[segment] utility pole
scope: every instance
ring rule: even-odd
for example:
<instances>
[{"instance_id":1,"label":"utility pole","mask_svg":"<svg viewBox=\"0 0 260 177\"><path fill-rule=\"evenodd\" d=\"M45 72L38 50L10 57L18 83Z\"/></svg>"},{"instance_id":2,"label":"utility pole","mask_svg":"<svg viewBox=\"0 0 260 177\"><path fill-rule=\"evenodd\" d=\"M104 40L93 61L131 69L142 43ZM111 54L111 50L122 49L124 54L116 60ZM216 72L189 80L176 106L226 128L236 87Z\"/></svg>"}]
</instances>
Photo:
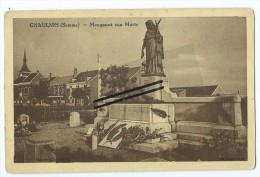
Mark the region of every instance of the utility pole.
<instances>
[{"instance_id":1,"label":"utility pole","mask_svg":"<svg viewBox=\"0 0 260 177\"><path fill-rule=\"evenodd\" d=\"M101 64L101 57L99 53L97 55L98 69L98 98L102 97L101 96L101 80L100 76Z\"/></svg>"}]
</instances>

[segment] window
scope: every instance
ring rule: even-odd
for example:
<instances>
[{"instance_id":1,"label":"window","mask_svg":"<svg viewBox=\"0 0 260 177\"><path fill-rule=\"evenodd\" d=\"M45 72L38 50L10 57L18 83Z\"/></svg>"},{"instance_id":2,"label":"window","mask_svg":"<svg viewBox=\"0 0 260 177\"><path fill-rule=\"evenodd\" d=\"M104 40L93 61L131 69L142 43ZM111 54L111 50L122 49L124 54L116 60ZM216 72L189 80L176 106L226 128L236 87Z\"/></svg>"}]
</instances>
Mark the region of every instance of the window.
<instances>
[{"instance_id":1,"label":"window","mask_svg":"<svg viewBox=\"0 0 260 177\"><path fill-rule=\"evenodd\" d=\"M27 94L27 87L24 87L24 94Z\"/></svg>"},{"instance_id":2,"label":"window","mask_svg":"<svg viewBox=\"0 0 260 177\"><path fill-rule=\"evenodd\" d=\"M53 87L53 94L56 94L56 87Z\"/></svg>"},{"instance_id":3,"label":"window","mask_svg":"<svg viewBox=\"0 0 260 177\"><path fill-rule=\"evenodd\" d=\"M32 91L30 86L29 88L28 86L28 95L30 95Z\"/></svg>"},{"instance_id":4,"label":"window","mask_svg":"<svg viewBox=\"0 0 260 177\"><path fill-rule=\"evenodd\" d=\"M62 85L61 88L61 94L64 94L64 89Z\"/></svg>"},{"instance_id":5,"label":"window","mask_svg":"<svg viewBox=\"0 0 260 177\"><path fill-rule=\"evenodd\" d=\"M57 93L59 96L60 92L60 87L58 85L57 89Z\"/></svg>"}]
</instances>

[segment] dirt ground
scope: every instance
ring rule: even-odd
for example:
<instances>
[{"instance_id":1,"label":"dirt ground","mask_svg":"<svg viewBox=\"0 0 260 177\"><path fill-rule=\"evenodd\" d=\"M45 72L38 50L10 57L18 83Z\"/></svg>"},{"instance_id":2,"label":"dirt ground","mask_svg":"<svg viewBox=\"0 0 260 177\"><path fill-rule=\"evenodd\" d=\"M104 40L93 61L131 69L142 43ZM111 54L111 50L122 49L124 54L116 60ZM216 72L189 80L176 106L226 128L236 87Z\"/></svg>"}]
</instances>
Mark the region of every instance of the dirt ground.
<instances>
[{"instance_id":1,"label":"dirt ground","mask_svg":"<svg viewBox=\"0 0 260 177\"><path fill-rule=\"evenodd\" d=\"M91 149L91 144L83 139L83 134L77 133L77 130L84 128L84 125L74 128L69 127L69 121L64 122L52 122L45 124L39 125L37 126L38 132L32 132L32 135L27 137L15 137L15 156L14 158L15 162L23 162L24 156L23 154L24 150L24 142L30 139L35 139L33 138L41 139L41 138L45 139L47 138L55 141L57 162L71 162L94 161L121 161L130 162L141 161L151 157L151 154L134 151L126 150L118 150L102 147L98 147L98 149L93 151Z\"/></svg>"},{"instance_id":2,"label":"dirt ground","mask_svg":"<svg viewBox=\"0 0 260 177\"><path fill-rule=\"evenodd\" d=\"M213 149L206 148L198 150L186 149L178 148L173 150L165 151L161 153L153 154L136 151L128 150L117 150L109 148L100 147L96 150L91 150L91 143L83 140L83 134L77 132L84 129L84 125L74 128L69 127L69 121L63 122L50 122L46 124L38 125L36 132L32 132L32 135L27 137L15 137L15 153L14 162L23 163L24 155L24 142L31 138L44 139L48 138L56 142L56 163L73 162L128 162L151 161L211 161L234 160L247 160L247 155L246 157L247 152L241 153L242 157L227 158L225 153L221 150Z\"/></svg>"}]
</instances>

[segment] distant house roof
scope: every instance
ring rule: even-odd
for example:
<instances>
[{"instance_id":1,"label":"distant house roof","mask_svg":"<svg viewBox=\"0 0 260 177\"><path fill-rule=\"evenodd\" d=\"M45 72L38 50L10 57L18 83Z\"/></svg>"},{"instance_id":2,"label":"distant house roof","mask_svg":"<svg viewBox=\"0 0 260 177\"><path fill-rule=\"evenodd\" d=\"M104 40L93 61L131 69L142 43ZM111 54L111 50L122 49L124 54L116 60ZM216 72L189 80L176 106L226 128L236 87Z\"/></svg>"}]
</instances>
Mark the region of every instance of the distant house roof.
<instances>
[{"instance_id":1,"label":"distant house roof","mask_svg":"<svg viewBox=\"0 0 260 177\"><path fill-rule=\"evenodd\" d=\"M128 71L127 76L130 78L136 73L139 71L140 71L140 67L132 67L134 68L129 68Z\"/></svg>"},{"instance_id":2,"label":"distant house roof","mask_svg":"<svg viewBox=\"0 0 260 177\"><path fill-rule=\"evenodd\" d=\"M92 78L96 76L98 74L98 70L94 70L92 71L88 71L79 73L76 77L74 82L82 82L86 81L87 76L88 77Z\"/></svg>"},{"instance_id":3,"label":"distant house roof","mask_svg":"<svg viewBox=\"0 0 260 177\"><path fill-rule=\"evenodd\" d=\"M32 73L24 79L23 82L31 82L33 79L38 73Z\"/></svg>"},{"instance_id":4,"label":"distant house roof","mask_svg":"<svg viewBox=\"0 0 260 177\"><path fill-rule=\"evenodd\" d=\"M185 89L178 89L172 88L171 90L172 92L177 94L177 96L178 96L185 92L186 93Z\"/></svg>"},{"instance_id":5,"label":"distant house roof","mask_svg":"<svg viewBox=\"0 0 260 177\"><path fill-rule=\"evenodd\" d=\"M24 83L28 82L32 82L32 80L36 77L38 73L31 73L26 77L18 77L14 82L14 84Z\"/></svg>"},{"instance_id":6,"label":"distant house roof","mask_svg":"<svg viewBox=\"0 0 260 177\"><path fill-rule=\"evenodd\" d=\"M49 82L53 81L55 79L59 77L57 76L53 76L55 77L47 78L45 79L49 79Z\"/></svg>"},{"instance_id":7,"label":"distant house roof","mask_svg":"<svg viewBox=\"0 0 260 177\"><path fill-rule=\"evenodd\" d=\"M16 84L20 83L24 80L25 80L26 77L18 77L14 82L14 84Z\"/></svg>"},{"instance_id":8,"label":"distant house roof","mask_svg":"<svg viewBox=\"0 0 260 177\"><path fill-rule=\"evenodd\" d=\"M87 76L88 77L92 78L96 76L98 74L98 70L94 70L92 71L81 72L75 77L75 81L73 82L82 82L86 81ZM140 67L136 67L132 68L129 68L128 70L127 77L131 78L134 74L140 70ZM71 80L70 84L72 82Z\"/></svg>"},{"instance_id":9,"label":"distant house roof","mask_svg":"<svg viewBox=\"0 0 260 177\"><path fill-rule=\"evenodd\" d=\"M67 83L71 81L70 80L74 77L72 76L64 76L62 77L55 77L55 78L51 80L50 85L51 86L58 85L62 85Z\"/></svg>"},{"instance_id":10,"label":"distant house roof","mask_svg":"<svg viewBox=\"0 0 260 177\"><path fill-rule=\"evenodd\" d=\"M211 96L214 92L219 86L217 85L212 85L210 86L203 86L187 87L178 87L169 89L171 90L171 91L176 93L182 91L180 90L185 90L186 92L186 97L190 97L203 96Z\"/></svg>"}]
</instances>

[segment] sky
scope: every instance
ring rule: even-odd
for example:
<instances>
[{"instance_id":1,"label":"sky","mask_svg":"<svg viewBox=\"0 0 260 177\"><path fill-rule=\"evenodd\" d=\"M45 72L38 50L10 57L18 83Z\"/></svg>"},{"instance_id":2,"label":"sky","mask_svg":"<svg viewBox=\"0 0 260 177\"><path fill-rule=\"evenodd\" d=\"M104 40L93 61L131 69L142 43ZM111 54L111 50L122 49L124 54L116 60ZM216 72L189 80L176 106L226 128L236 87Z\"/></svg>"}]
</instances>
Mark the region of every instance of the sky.
<instances>
[{"instance_id":1,"label":"sky","mask_svg":"<svg viewBox=\"0 0 260 177\"><path fill-rule=\"evenodd\" d=\"M77 67L78 72L98 69L97 56L98 52L101 56L101 65L104 69L110 65L118 65L127 64L131 67L140 65L143 60L140 58L143 39L146 31L145 21L150 20L160 20L156 18L77 18L73 19L14 19L14 27L13 31L14 39L14 74L17 75L22 65L24 50L26 50L27 58L27 64L30 70L34 72L38 70L47 78L51 72L53 76L63 76L72 75L74 67ZM159 27L160 31L164 38L164 42L165 58L163 62L166 74L170 82L170 87L214 85L219 85L228 93L233 93L239 91L244 95L246 91L246 19L241 17L202 17L198 18L190 17L170 17L162 19ZM36 23L58 23L59 27L29 27ZM106 27L91 27L89 23L102 24L112 24L112 26ZM79 27L61 27L62 23L71 24L79 24ZM128 22L136 25L133 26L124 26ZM121 27L114 26L122 23Z\"/></svg>"}]
</instances>

